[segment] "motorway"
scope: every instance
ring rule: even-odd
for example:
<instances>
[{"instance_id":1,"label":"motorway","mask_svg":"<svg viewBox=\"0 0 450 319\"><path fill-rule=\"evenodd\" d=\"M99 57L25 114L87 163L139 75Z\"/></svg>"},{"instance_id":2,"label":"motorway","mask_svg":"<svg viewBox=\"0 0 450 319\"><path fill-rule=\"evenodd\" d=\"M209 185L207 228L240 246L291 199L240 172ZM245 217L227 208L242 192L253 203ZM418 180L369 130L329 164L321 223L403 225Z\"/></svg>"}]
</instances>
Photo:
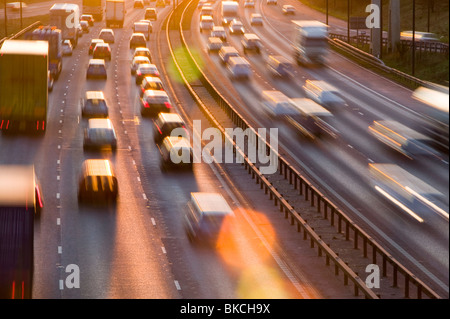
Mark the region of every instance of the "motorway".
<instances>
[{"instance_id":1,"label":"motorway","mask_svg":"<svg viewBox=\"0 0 450 319\"><path fill-rule=\"evenodd\" d=\"M172 174L162 172L159 166L160 154L153 141L153 123L139 115L138 91L129 69L132 52L128 46L132 23L143 18L143 10L133 9L127 0L129 9L124 29L114 29L116 41L112 46L112 60L107 62L108 80L85 80L85 74L89 58L87 51L91 37L95 38L104 24L97 22L90 32L82 37L72 57L65 57L62 74L49 95L49 118L45 138L0 136L0 164L34 164L43 190L45 210L36 227L34 298L353 298L352 294L324 267L318 266L313 254L296 242L296 233L287 224L273 219L270 201L233 165L195 164L193 173ZM198 51L204 61L204 72L253 127L278 127L279 133L280 153L312 181L362 227L419 277L444 295L448 293L448 221L436 214L426 217L425 223L420 224L388 203L374 192L369 183L368 162L397 163L443 193L438 205L448 213L448 154L442 153L427 160L410 160L392 152L368 134L367 128L373 120L391 118L412 127L425 130L427 123L421 115L424 105L413 99L411 91L360 67L330 50L326 68L311 69L295 66L295 78L288 81L275 81L266 70L265 57L270 54L281 54L291 59L292 19L324 19L322 15L293 0L279 1L277 6L266 6L264 1L257 0L255 9L239 9L245 27L260 36L265 46L261 56L247 55L254 71L250 82L232 82L216 55L206 53L207 36L199 32L199 11L195 12L190 31L185 32L190 46ZM340 137L336 140L326 139L311 143L301 139L283 124L268 120L260 110L260 92L265 89L277 89L292 97L304 97L302 86L310 78L327 80L342 92L347 104L346 110L336 115ZM232 241L222 242L213 250L194 247L188 241L181 224L182 213L192 191L216 191L223 194L234 210L237 218ZM83 153L83 131L85 124L81 118L79 100L87 90L104 90L110 107L110 116L118 136L117 153ZM101 209L78 206L77 185L82 161L87 158L109 158L115 166L120 186L117 206ZM172 7L158 8L159 18L154 24L149 47L176 108L188 123L200 118L205 129L208 124L183 85L175 80L164 32L159 32ZM80 289L69 289L65 286L66 266L76 264L81 272ZM264 14L264 27L250 27L249 16L253 11ZM297 9L295 16L287 18L281 12L281 4L293 4ZM241 52L240 36L229 37L227 41ZM330 19L331 28L343 28L342 21ZM220 18L218 0L214 5L216 23Z\"/></svg>"},{"instance_id":2,"label":"motorway","mask_svg":"<svg viewBox=\"0 0 450 319\"><path fill-rule=\"evenodd\" d=\"M290 20L313 19L324 20L323 15L318 14L295 1L279 1L278 6L268 6L262 1L258 1L254 9L241 6L239 15L247 32L254 32L262 39L263 45L262 55L250 54L246 56L252 66L253 76L250 82L225 81L217 77L218 72L228 76L226 68L222 65L217 55L206 53L207 36L200 34L198 13L194 17L191 27L192 32L185 32L193 49L202 48L204 62L204 72L237 108L254 128L279 126L282 156L289 158L291 163L317 183L324 192L332 198L359 224L365 224L371 235L389 248L393 255L411 268L421 272L437 287L448 293L448 220L437 214L426 216L425 226L386 203L385 199L378 196L369 183L368 163L396 163L438 190L442 195L439 199L439 206L448 213L448 154L441 153L432 158L410 160L392 152L368 134L368 127L373 120L393 119L417 130L427 132L427 121L421 116L426 107L412 98L411 91L358 66L330 50L326 68L318 69L295 67L295 78L288 81L281 81L270 76L265 64L266 57L271 54L280 55L292 60L291 47L294 29ZM302 141L285 126L271 121L260 110L261 94L262 90L280 90L291 98L306 97L302 87L306 79L324 80L340 89L347 104L347 109L335 115L341 136L336 140L321 140L316 143ZM254 12L261 13L265 18L263 27L249 25L250 14ZM240 36L228 36L227 42L236 48L244 56ZM293 4L297 10L295 15L287 17L283 15L280 7L284 4ZM215 24L220 23L220 7L215 3Z\"/></svg>"}]
</instances>

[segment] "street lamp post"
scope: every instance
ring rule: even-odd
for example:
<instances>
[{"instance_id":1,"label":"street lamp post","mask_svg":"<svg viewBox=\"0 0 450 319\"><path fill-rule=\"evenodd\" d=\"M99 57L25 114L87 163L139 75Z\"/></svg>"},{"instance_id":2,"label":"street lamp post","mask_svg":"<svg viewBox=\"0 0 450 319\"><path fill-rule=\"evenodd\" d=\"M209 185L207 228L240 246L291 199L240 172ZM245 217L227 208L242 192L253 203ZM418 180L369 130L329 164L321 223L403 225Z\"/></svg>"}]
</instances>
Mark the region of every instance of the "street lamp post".
<instances>
[{"instance_id":1,"label":"street lamp post","mask_svg":"<svg viewBox=\"0 0 450 319\"><path fill-rule=\"evenodd\" d=\"M347 3L347 39L348 41L346 42L350 43L350 0L348 0Z\"/></svg>"},{"instance_id":2,"label":"street lamp post","mask_svg":"<svg viewBox=\"0 0 450 319\"><path fill-rule=\"evenodd\" d=\"M5 36L7 36L7 11L6 0L4 0L4 9L5 25Z\"/></svg>"},{"instance_id":3,"label":"street lamp post","mask_svg":"<svg viewBox=\"0 0 450 319\"><path fill-rule=\"evenodd\" d=\"M329 22L328 24L329 10L329 2L330 1L326 0L326 23L328 26Z\"/></svg>"}]
</instances>

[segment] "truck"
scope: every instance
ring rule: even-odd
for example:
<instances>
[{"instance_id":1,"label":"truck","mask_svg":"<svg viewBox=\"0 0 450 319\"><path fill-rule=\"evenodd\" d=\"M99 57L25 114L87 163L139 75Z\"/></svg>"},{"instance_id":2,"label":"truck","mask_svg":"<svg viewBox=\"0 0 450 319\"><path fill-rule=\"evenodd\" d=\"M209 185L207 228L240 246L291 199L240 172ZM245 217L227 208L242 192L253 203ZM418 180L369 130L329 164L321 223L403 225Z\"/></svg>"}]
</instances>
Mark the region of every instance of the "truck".
<instances>
[{"instance_id":1,"label":"truck","mask_svg":"<svg viewBox=\"0 0 450 319\"><path fill-rule=\"evenodd\" d=\"M294 37L293 46L294 51L293 55L298 64L309 65L321 65L325 64L325 59L328 49L328 26L325 24L318 21L310 20L298 20L293 22L296 28Z\"/></svg>"},{"instance_id":2,"label":"truck","mask_svg":"<svg viewBox=\"0 0 450 319\"><path fill-rule=\"evenodd\" d=\"M221 5L221 9L222 23L224 25L228 25L233 19L238 18L238 15L239 3L234 1L223 1Z\"/></svg>"},{"instance_id":3,"label":"truck","mask_svg":"<svg viewBox=\"0 0 450 319\"><path fill-rule=\"evenodd\" d=\"M62 36L62 40L70 40L74 49L77 45L78 41L79 28L80 10L78 4L62 3L56 3L50 8L50 12L49 25L54 26L61 30Z\"/></svg>"},{"instance_id":4,"label":"truck","mask_svg":"<svg viewBox=\"0 0 450 319\"><path fill-rule=\"evenodd\" d=\"M106 3L106 25L108 28L114 25L120 27L118 28L122 28L124 23L125 15L126 11L125 8L125 4L124 0L107 0Z\"/></svg>"},{"instance_id":5,"label":"truck","mask_svg":"<svg viewBox=\"0 0 450 319\"><path fill-rule=\"evenodd\" d=\"M57 29L56 26L40 26L32 31L25 34L24 38L27 40L39 40L48 41L49 45L49 70L53 79L57 80L61 72L63 59L62 58L62 37L61 30Z\"/></svg>"},{"instance_id":6,"label":"truck","mask_svg":"<svg viewBox=\"0 0 450 319\"><path fill-rule=\"evenodd\" d=\"M34 259L34 222L38 217L43 207L40 190L37 182L33 165L0 165L0 299L31 299L32 294Z\"/></svg>"},{"instance_id":7,"label":"truck","mask_svg":"<svg viewBox=\"0 0 450 319\"><path fill-rule=\"evenodd\" d=\"M0 50L0 129L3 133L12 132L18 132L45 133L47 116L48 100L48 65L49 45L47 41L33 40L5 40Z\"/></svg>"},{"instance_id":8,"label":"truck","mask_svg":"<svg viewBox=\"0 0 450 319\"><path fill-rule=\"evenodd\" d=\"M82 3L82 13L85 14L89 14L93 16L94 20L99 22L103 20L103 15L105 8L105 0L83 0Z\"/></svg>"}]
</instances>

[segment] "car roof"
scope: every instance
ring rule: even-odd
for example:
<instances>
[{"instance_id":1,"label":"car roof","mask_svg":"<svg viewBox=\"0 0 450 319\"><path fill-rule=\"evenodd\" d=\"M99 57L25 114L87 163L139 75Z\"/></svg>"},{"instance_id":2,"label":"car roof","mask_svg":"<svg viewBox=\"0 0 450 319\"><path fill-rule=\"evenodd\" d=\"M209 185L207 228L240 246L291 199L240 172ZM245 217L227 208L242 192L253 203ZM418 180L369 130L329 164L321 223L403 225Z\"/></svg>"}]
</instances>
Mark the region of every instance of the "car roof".
<instances>
[{"instance_id":1,"label":"car roof","mask_svg":"<svg viewBox=\"0 0 450 319\"><path fill-rule=\"evenodd\" d=\"M132 33L131 38L136 37L142 37L146 38L145 37L144 33L140 32L134 32L136 33Z\"/></svg>"},{"instance_id":2,"label":"car roof","mask_svg":"<svg viewBox=\"0 0 450 319\"><path fill-rule=\"evenodd\" d=\"M93 39L91 39L91 43L98 42L103 42L104 44L104 40L103 39L95 38Z\"/></svg>"},{"instance_id":3,"label":"car roof","mask_svg":"<svg viewBox=\"0 0 450 319\"><path fill-rule=\"evenodd\" d=\"M183 123L184 125L184 122L180 115L177 113L171 113L161 112L158 114L158 118L163 122L170 122ZM164 92L162 91L153 91L156 92Z\"/></svg>"},{"instance_id":4,"label":"car roof","mask_svg":"<svg viewBox=\"0 0 450 319\"><path fill-rule=\"evenodd\" d=\"M112 166L110 161L105 159L88 159L83 162L83 169L86 175L91 176L114 176L114 174Z\"/></svg>"},{"instance_id":5,"label":"car roof","mask_svg":"<svg viewBox=\"0 0 450 319\"><path fill-rule=\"evenodd\" d=\"M171 148L175 146L178 148L192 148L190 142L186 137L176 136L168 136L164 138L163 142L167 147Z\"/></svg>"},{"instance_id":6,"label":"car roof","mask_svg":"<svg viewBox=\"0 0 450 319\"><path fill-rule=\"evenodd\" d=\"M31 205L34 203L35 183L35 173L33 165L0 165L0 203L7 206L10 205L20 205L28 203Z\"/></svg>"},{"instance_id":7,"label":"car roof","mask_svg":"<svg viewBox=\"0 0 450 319\"><path fill-rule=\"evenodd\" d=\"M145 81L150 82L161 82L162 84L162 80L159 77L149 76L145 76L144 79Z\"/></svg>"},{"instance_id":8,"label":"car roof","mask_svg":"<svg viewBox=\"0 0 450 319\"><path fill-rule=\"evenodd\" d=\"M291 100L293 107L307 114L319 116L333 116L331 112L319 104L312 100L307 98L292 98Z\"/></svg>"},{"instance_id":9,"label":"car roof","mask_svg":"<svg viewBox=\"0 0 450 319\"><path fill-rule=\"evenodd\" d=\"M213 215L218 216L229 215L233 215L233 211L225 199L222 195L218 193L196 192L191 192L191 199L194 201L201 211L203 215L207 215L209 216Z\"/></svg>"},{"instance_id":10,"label":"car roof","mask_svg":"<svg viewBox=\"0 0 450 319\"><path fill-rule=\"evenodd\" d=\"M147 97L152 96L157 97L155 96L164 97L168 97L168 96L167 92L160 90L146 90L144 93L145 96Z\"/></svg>"},{"instance_id":11,"label":"car roof","mask_svg":"<svg viewBox=\"0 0 450 319\"><path fill-rule=\"evenodd\" d=\"M105 65L105 61L102 59L90 59L89 62L90 66L92 64L98 64Z\"/></svg>"},{"instance_id":12,"label":"car roof","mask_svg":"<svg viewBox=\"0 0 450 319\"><path fill-rule=\"evenodd\" d=\"M113 127L112 123L110 119L103 119L95 118L93 119L89 119L88 124L89 128L96 128L109 129L113 129Z\"/></svg>"},{"instance_id":13,"label":"car roof","mask_svg":"<svg viewBox=\"0 0 450 319\"><path fill-rule=\"evenodd\" d=\"M133 58L133 62L136 62L140 60L143 61L149 61L146 63L151 64L148 62L150 62L149 58L146 56L136 56Z\"/></svg>"},{"instance_id":14,"label":"car roof","mask_svg":"<svg viewBox=\"0 0 450 319\"><path fill-rule=\"evenodd\" d=\"M96 99L103 100L105 99L103 91L86 91L85 95L86 99Z\"/></svg>"}]
</instances>

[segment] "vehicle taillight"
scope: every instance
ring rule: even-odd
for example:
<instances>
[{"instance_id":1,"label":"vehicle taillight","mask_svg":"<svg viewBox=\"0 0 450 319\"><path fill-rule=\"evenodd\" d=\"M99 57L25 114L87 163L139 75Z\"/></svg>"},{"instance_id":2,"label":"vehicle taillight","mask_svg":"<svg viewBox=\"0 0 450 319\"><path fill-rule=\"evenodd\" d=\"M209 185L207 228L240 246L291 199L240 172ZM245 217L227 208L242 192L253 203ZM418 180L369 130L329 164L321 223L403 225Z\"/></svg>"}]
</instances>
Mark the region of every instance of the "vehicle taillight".
<instances>
[{"instance_id":1,"label":"vehicle taillight","mask_svg":"<svg viewBox=\"0 0 450 319\"><path fill-rule=\"evenodd\" d=\"M162 132L159 126L157 124L156 126L160 134L162 135Z\"/></svg>"},{"instance_id":2,"label":"vehicle taillight","mask_svg":"<svg viewBox=\"0 0 450 319\"><path fill-rule=\"evenodd\" d=\"M144 106L145 108L149 108L149 103L146 101L144 101Z\"/></svg>"},{"instance_id":3,"label":"vehicle taillight","mask_svg":"<svg viewBox=\"0 0 450 319\"><path fill-rule=\"evenodd\" d=\"M171 109L172 107L170 103L168 102L164 102L164 106L165 104L166 108Z\"/></svg>"},{"instance_id":4,"label":"vehicle taillight","mask_svg":"<svg viewBox=\"0 0 450 319\"><path fill-rule=\"evenodd\" d=\"M38 204L40 208L44 208L43 207L42 199L40 193L39 186L36 186L37 200Z\"/></svg>"}]
</instances>

